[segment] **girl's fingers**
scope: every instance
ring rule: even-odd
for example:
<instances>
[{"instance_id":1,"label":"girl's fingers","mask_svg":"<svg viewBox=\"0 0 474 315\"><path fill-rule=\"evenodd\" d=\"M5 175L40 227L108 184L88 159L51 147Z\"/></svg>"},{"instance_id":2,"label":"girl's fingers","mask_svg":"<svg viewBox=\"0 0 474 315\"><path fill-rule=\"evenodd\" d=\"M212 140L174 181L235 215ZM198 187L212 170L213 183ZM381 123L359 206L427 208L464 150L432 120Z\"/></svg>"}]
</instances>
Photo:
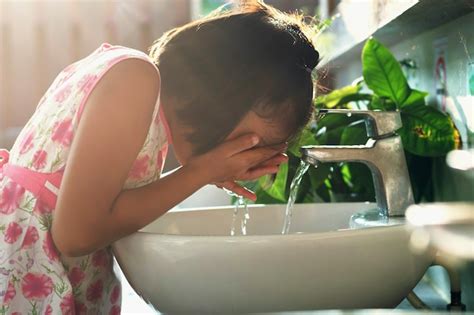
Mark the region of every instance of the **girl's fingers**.
<instances>
[{"instance_id":1,"label":"girl's fingers","mask_svg":"<svg viewBox=\"0 0 474 315\"><path fill-rule=\"evenodd\" d=\"M287 155L282 153L283 154L279 154L263 162L256 166L257 167L276 166L277 166L288 161L288 159Z\"/></svg>"},{"instance_id":2,"label":"girl's fingers","mask_svg":"<svg viewBox=\"0 0 474 315\"><path fill-rule=\"evenodd\" d=\"M286 144L277 145L257 148L241 153L242 157L245 161L249 168L253 167L276 156L277 155L282 153L286 150L287 146Z\"/></svg>"},{"instance_id":3,"label":"girl's fingers","mask_svg":"<svg viewBox=\"0 0 474 315\"><path fill-rule=\"evenodd\" d=\"M237 138L223 142L218 148L218 149L223 156L228 157L232 156L240 152L245 151L257 145L260 140L256 134L247 134Z\"/></svg>"},{"instance_id":4,"label":"girl's fingers","mask_svg":"<svg viewBox=\"0 0 474 315\"><path fill-rule=\"evenodd\" d=\"M261 177L262 176L270 174L274 174L278 172L279 168L278 166L267 166L265 167L260 167L249 170L245 175L244 178L239 178L239 180L246 180L250 181L255 180Z\"/></svg>"},{"instance_id":5,"label":"girl's fingers","mask_svg":"<svg viewBox=\"0 0 474 315\"><path fill-rule=\"evenodd\" d=\"M222 188L224 188L231 191L240 196L244 197L253 201L256 201L257 198L254 192L251 191L244 187L243 187L232 181L226 181L228 182L219 183L222 184Z\"/></svg>"}]
</instances>

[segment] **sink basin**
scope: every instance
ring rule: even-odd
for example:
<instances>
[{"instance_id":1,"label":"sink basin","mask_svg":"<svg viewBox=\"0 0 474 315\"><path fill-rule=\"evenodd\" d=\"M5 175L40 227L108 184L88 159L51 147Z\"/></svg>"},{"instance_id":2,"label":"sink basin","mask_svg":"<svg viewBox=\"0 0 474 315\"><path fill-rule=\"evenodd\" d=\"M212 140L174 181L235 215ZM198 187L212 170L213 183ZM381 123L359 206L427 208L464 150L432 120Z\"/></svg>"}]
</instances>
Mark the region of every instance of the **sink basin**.
<instances>
[{"instance_id":1,"label":"sink basin","mask_svg":"<svg viewBox=\"0 0 474 315\"><path fill-rule=\"evenodd\" d=\"M113 247L117 260L130 283L140 296L158 310L165 313L195 313L264 312L325 309L392 308L399 304L415 286L433 260L429 253L415 253L410 250L410 234L405 224L357 229L350 229L350 218L354 213L375 208L375 203L336 203L332 204L300 204L295 206L289 235L280 235L284 220L285 205L249 205L250 217L247 227L247 235L230 236L234 206L172 210L138 232L116 242Z\"/></svg>"}]
</instances>

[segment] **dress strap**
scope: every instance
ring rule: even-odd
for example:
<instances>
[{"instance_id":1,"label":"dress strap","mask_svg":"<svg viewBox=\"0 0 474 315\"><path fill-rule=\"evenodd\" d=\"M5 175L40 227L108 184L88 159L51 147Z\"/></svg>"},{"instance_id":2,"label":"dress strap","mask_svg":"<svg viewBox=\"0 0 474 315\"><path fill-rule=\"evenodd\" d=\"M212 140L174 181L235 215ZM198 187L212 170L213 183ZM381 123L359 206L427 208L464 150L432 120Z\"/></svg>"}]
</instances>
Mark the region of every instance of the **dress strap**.
<instances>
[{"instance_id":1,"label":"dress strap","mask_svg":"<svg viewBox=\"0 0 474 315\"><path fill-rule=\"evenodd\" d=\"M52 209L55 208L60 185L62 180L63 170L55 173L44 173L38 172L22 167L8 163L9 155L8 151L0 148L0 174L7 177L33 194L37 198L41 200L45 205Z\"/></svg>"}]
</instances>

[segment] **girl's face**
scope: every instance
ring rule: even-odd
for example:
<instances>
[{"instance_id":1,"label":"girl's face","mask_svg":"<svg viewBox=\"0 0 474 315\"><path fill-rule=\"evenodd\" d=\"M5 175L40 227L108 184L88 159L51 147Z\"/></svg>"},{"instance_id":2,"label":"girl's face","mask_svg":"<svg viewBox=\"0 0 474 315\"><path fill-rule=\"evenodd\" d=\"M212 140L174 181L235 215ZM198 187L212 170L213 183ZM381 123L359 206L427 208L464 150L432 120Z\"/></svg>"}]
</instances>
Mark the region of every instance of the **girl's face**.
<instances>
[{"instance_id":1,"label":"girl's face","mask_svg":"<svg viewBox=\"0 0 474 315\"><path fill-rule=\"evenodd\" d=\"M257 147L285 143L290 136L282 127L280 122L258 116L255 112L249 111L246 115L236 127L228 136L225 140L230 140L246 134L252 133L258 135L260 140ZM189 159L193 158L192 149L192 144L186 141L183 141L179 143L175 142L174 145L174 150L176 157L181 165L185 165Z\"/></svg>"}]
</instances>

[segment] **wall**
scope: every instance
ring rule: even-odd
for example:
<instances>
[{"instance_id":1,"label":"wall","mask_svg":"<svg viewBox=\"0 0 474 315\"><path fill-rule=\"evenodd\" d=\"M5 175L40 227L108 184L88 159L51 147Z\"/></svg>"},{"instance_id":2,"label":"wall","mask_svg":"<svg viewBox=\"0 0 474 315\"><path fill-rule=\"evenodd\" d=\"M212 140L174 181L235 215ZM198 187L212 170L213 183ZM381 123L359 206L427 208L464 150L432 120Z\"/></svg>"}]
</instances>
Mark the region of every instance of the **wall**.
<instances>
[{"instance_id":1,"label":"wall","mask_svg":"<svg viewBox=\"0 0 474 315\"><path fill-rule=\"evenodd\" d=\"M124 0L83 1L47 0L38 1L26 0L0 0L0 147L10 147L19 131L34 111L37 103L59 71L69 64L89 54L103 42L131 47L144 51L165 31L173 27L188 22L190 18L190 0L136 0L132 1Z\"/></svg>"}]
</instances>

